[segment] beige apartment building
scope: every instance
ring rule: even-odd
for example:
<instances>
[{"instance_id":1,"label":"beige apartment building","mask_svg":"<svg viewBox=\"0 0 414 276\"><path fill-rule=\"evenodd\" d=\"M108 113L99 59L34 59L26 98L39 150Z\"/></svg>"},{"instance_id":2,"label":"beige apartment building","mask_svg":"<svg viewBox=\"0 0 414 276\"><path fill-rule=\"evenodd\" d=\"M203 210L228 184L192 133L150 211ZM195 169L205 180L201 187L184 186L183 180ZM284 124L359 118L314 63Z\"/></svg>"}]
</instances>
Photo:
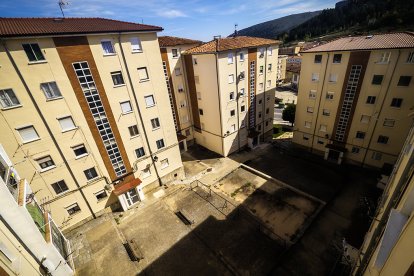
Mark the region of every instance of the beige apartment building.
<instances>
[{"instance_id":1,"label":"beige apartment building","mask_svg":"<svg viewBox=\"0 0 414 276\"><path fill-rule=\"evenodd\" d=\"M414 100L414 83L412 79L414 72L414 34L406 32L342 38L302 52L302 62L293 142L322 155L327 159L340 163L344 160L348 162L374 167L381 167L385 164L394 164L400 152L413 120Z\"/></svg>"},{"instance_id":2,"label":"beige apartment building","mask_svg":"<svg viewBox=\"0 0 414 276\"><path fill-rule=\"evenodd\" d=\"M237 36L229 38L221 38L217 37L211 41L190 49L184 52L185 73L188 81L188 90L194 127L193 135L196 143L224 156L228 155L246 146L253 148L272 135L274 113L273 109L275 93L278 58L278 41L251 37Z\"/></svg>"},{"instance_id":3,"label":"beige apartment building","mask_svg":"<svg viewBox=\"0 0 414 276\"><path fill-rule=\"evenodd\" d=\"M189 97L186 76L185 77L184 61L181 54L185 51L201 44L201 41L169 36L158 36L163 67L172 108L175 127L177 134L180 150L187 150L187 146L192 144L194 142L192 117Z\"/></svg>"},{"instance_id":4,"label":"beige apartment building","mask_svg":"<svg viewBox=\"0 0 414 276\"><path fill-rule=\"evenodd\" d=\"M278 55L277 75L277 85L283 84L285 82L286 76L287 62L288 56L286 55Z\"/></svg>"},{"instance_id":5,"label":"beige apartment building","mask_svg":"<svg viewBox=\"0 0 414 276\"><path fill-rule=\"evenodd\" d=\"M42 206L50 210L58 227L68 229L85 220L93 218L110 208L126 210L145 198L145 191L184 175L157 37L160 27L96 18L0 18L0 115L0 140L13 165L28 182Z\"/></svg>"},{"instance_id":6,"label":"beige apartment building","mask_svg":"<svg viewBox=\"0 0 414 276\"><path fill-rule=\"evenodd\" d=\"M403 275L410 276L414 274L414 255L413 253L414 245L414 181L413 177L414 171L414 128L412 128L404 145L382 196L374 218L365 238L364 242L360 249L358 258L352 274L355 275L378 276L376 275L386 276Z\"/></svg>"}]
</instances>

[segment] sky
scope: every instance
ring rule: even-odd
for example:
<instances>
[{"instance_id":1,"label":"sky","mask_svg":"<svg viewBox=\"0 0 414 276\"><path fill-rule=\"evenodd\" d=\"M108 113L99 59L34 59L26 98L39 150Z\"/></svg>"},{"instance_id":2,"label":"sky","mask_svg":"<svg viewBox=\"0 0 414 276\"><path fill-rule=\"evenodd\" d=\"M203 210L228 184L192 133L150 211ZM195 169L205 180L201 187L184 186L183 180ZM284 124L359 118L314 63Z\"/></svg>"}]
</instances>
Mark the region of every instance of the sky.
<instances>
[{"instance_id":1,"label":"sky","mask_svg":"<svg viewBox=\"0 0 414 276\"><path fill-rule=\"evenodd\" d=\"M64 11L66 17L101 17L160 26L165 30L158 35L166 35L190 38L209 42L216 35L226 36L234 32L234 25L238 23L238 29L242 29L255 24L292 14L334 7L339 0L258 0L223 0L219 1L197 0L63 0L69 2ZM0 0L0 17L58 17L62 16L57 0Z\"/></svg>"}]
</instances>

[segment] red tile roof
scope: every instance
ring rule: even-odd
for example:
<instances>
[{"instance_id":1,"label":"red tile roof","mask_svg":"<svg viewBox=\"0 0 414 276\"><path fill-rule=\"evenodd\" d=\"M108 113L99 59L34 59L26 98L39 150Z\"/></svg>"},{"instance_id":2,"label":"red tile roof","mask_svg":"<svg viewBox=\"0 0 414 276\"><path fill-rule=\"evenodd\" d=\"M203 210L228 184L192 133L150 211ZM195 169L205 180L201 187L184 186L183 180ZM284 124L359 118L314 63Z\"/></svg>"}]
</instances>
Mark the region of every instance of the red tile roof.
<instances>
[{"instance_id":1,"label":"red tile roof","mask_svg":"<svg viewBox=\"0 0 414 276\"><path fill-rule=\"evenodd\" d=\"M365 50L382 49L414 48L414 33L405 32L403 33L398 33L378 34L370 36L344 37L310 49L303 52L305 53L315 52L338 51Z\"/></svg>"},{"instance_id":2,"label":"red tile roof","mask_svg":"<svg viewBox=\"0 0 414 276\"><path fill-rule=\"evenodd\" d=\"M269 45L280 44L280 42L276 40L267 39L254 37L242 36L232 37L222 38L208 42L196 47L190 49L185 52L185 54L208 53L219 52L229 50L245 48L249 48Z\"/></svg>"},{"instance_id":3,"label":"red tile roof","mask_svg":"<svg viewBox=\"0 0 414 276\"><path fill-rule=\"evenodd\" d=\"M198 45L203 43L202 41L176 37L170 36L162 36L158 37L160 47L164 47L181 45L192 44L198 44Z\"/></svg>"},{"instance_id":4,"label":"red tile roof","mask_svg":"<svg viewBox=\"0 0 414 276\"><path fill-rule=\"evenodd\" d=\"M34 36L48 36L74 34L110 33L113 32L129 32L152 31L162 31L162 27L134 23L102 18L0 18L0 37L11 37Z\"/></svg>"},{"instance_id":5,"label":"red tile roof","mask_svg":"<svg viewBox=\"0 0 414 276\"><path fill-rule=\"evenodd\" d=\"M138 178L136 178L131 181L127 182L123 182L116 185L115 186L113 192L114 194L118 196L124 193L125 193L133 188L137 187L142 181Z\"/></svg>"}]
</instances>

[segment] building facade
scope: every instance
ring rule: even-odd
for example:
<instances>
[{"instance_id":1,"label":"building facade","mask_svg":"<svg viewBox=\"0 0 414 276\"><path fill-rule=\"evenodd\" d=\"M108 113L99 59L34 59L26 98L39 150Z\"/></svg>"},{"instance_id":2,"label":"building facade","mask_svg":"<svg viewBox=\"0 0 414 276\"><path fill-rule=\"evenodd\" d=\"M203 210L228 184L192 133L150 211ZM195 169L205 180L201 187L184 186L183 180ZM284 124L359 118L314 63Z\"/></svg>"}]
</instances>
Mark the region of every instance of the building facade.
<instances>
[{"instance_id":1,"label":"building facade","mask_svg":"<svg viewBox=\"0 0 414 276\"><path fill-rule=\"evenodd\" d=\"M414 168L414 128L412 128L403 147L382 197L371 225L359 252L356 265L354 266L353 275L381 275L385 276L400 275L413 275L414 271L414 256L413 252L414 244L414 182L413 178Z\"/></svg>"},{"instance_id":2,"label":"building facade","mask_svg":"<svg viewBox=\"0 0 414 276\"><path fill-rule=\"evenodd\" d=\"M185 51L184 56L186 74L194 127L194 136L196 143L224 156L247 146L253 148L272 134L274 113L273 109L275 93L278 56L278 41L249 37L237 36L230 38L216 38L212 41Z\"/></svg>"},{"instance_id":3,"label":"building facade","mask_svg":"<svg viewBox=\"0 0 414 276\"><path fill-rule=\"evenodd\" d=\"M12 163L1 144L0 145L0 196L1 200L0 217L0 275L74 275L73 264L71 257L70 245L53 220L50 212L41 207L27 180L20 177L18 171L14 168Z\"/></svg>"},{"instance_id":4,"label":"building facade","mask_svg":"<svg viewBox=\"0 0 414 276\"><path fill-rule=\"evenodd\" d=\"M187 146L192 144L194 140L193 131L193 127L190 103L184 65L184 61L181 54L185 51L201 44L201 41L168 36L162 36L158 38L163 66L165 76L173 113L175 127L177 134L180 150L187 150Z\"/></svg>"},{"instance_id":5,"label":"building facade","mask_svg":"<svg viewBox=\"0 0 414 276\"><path fill-rule=\"evenodd\" d=\"M323 155L325 159L340 163L345 159L349 162L374 167L381 167L385 164L393 164L397 158L411 125L414 103L414 83L411 79L414 71L414 35L410 33L394 33L370 36L342 38L313 48L302 53L302 62L293 142Z\"/></svg>"},{"instance_id":6,"label":"building facade","mask_svg":"<svg viewBox=\"0 0 414 276\"><path fill-rule=\"evenodd\" d=\"M100 214L109 208L126 210L145 198L145 191L183 175L183 170L168 92L164 76L157 35L160 27L95 18L1 18L0 34L2 41L0 48L0 95L1 101L0 140L13 163L23 177L27 179L32 189L42 204L49 206L57 225L63 229L67 229Z\"/></svg>"},{"instance_id":7,"label":"building facade","mask_svg":"<svg viewBox=\"0 0 414 276\"><path fill-rule=\"evenodd\" d=\"M277 84L279 85L284 83L286 78L286 71L288 55L280 55L278 56L277 73Z\"/></svg>"}]
</instances>

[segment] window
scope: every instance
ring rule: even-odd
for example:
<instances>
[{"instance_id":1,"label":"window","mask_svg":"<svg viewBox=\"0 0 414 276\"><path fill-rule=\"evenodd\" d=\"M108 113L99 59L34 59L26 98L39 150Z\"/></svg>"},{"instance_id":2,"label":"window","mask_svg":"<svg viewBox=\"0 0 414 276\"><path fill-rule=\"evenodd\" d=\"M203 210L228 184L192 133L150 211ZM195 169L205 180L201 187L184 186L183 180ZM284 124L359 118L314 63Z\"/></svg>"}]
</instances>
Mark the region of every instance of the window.
<instances>
[{"instance_id":1,"label":"window","mask_svg":"<svg viewBox=\"0 0 414 276\"><path fill-rule=\"evenodd\" d=\"M234 100L235 98L235 93L234 92L230 92L229 97L230 101Z\"/></svg>"},{"instance_id":2,"label":"window","mask_svg":"<svg viewBox=\"0 0 414 276\"><path fill-rule=\"evenodd\" d=\"M189 117L186 113L185 115L181 116L181 122L184 123L188 123L189 121Z\"/></svg>"},{"instance_id":3,"label":"window","mask_svg":"<svg viewBox=\"0 0 414 276\"><path fill-rule=\"evenodd\" d=\"M400 108L402 104L403 99L401 98L393 98L391 103L391 107L393 107Z\"/></svg>"},{"instance_id":4,"label":"window","mask_svg":"<svg viewBox=\"0 0 414 276\"><path fill-rule=\"evenodd\" d=\"M201 97L201 92L197 92L197 99L199 100L203 99Z\"/></svg>"},{"instance_id":5,"label":"window","mask_svg":"<svg viewBox=\"0 0 414 276\"><path fill-rule=\"evenodd\" d=\"M264 50L265 52L264 48L259 48L259 54L260 52L259 58L263 58L264 56Z\"/></svg>"},{"instance_id":6,"label":"window","mask_svg":"<svg viewBox=\"0 0 414 276\"><path fill-rule=\"evenodd\" d=\"M378 152L373 152L372 155L371 159L372 158L374 160L381 160L382 156L382 154Z\"/></svg>"},{"instance_id":7,"label":"window","mask_svg":"<svg viewBox=\"0 0 414 276\"><path fill-rule=\"evenodd\" d=\"M178 49L172 49L172 57L174 58L178 58L179 54Z\"/></svg>"},{"instance_id":8,"label":"window","mask_svg":"<svg viewBox=\"0 0 414 276\"><path fill-rule=\"evenodd\" d=\"M365 132L357 131L356 136L356 138L360 139L364 139L365 137Z\"/></svg>"},{"instance_id":9,"label":"window","mask_svg":"<svg viewBox=\"0 0 414 276\"><path fill-rule=\"evenodd\" d=\"M259 74L263 74L264 70L264 66L262 64L259 68Z\"/></svg>"},{"instance_id":10,"label":"window","mask_svg":"<svg viewBox=\"0 0 414 276\"><path fill-rule=\"evenodd\" d=\"M165 147L165 145L163 139L159 139L161 140L157 140L156 143L158 149L160 149L164 147Z\"/></svg>"},{"instance_id":11,"label":"window","mask_svg":"<svg viewBox=\"0 0 414 276\"><path fill-rule=\"evenodd\" d=\"M41 88L45 95L47 99L52 99L57 98L62 96L60 91L56 83L57 82L46 82L48 83L43 83L41 84Z\"/></svg>"},{"instance_id":12,"label":"window","mask_svg":"<svg viewBox=\"0 0 414 276\"><path fill-rule=\"evenodd\" d=\"M199 109L199 115L204 115L203 110L204 109Z\"/></svg>"},{"instance_id":13,"label":"window","mask_svg":"<svg viewBox=\"0 0 414 276\"><path fill-rule=\"evenodd\" d=\"M393 119L384 119L384 121L383 126L392 127L394 127L395 123L395 120Z\"/></svg>"},{"instance_id":14,"label":"window","mask_svg":"<svg viewBox=\"0 0 414 276\"><path fill-rule=\"evenodd\" d=\"M384 76L382 75L373 75L372 84L375 85L381 85Z\"/></svg>"},{"instance_id":15,"label":"window","mask_svg":"<svg viewBox=\"0 0 414 276\"><path fill-rule=\"evenodd\" d=\"M343 54L334 54L333 59L333 63L341 63L342 55Z\"/></svg>"},{"instance_id":16,"label":"window","mask_svg":"<svg viewBox=\"0 0 414 276\"><path fill-rule=\"evenodd\" d=\"M175 75L177 76L181 75L181 68L175 68Z\"/></svg>"},{"instance_id":17,"label":"window","mask_svg":"<svg viewBox=\"0 0 414 276\"><path fill-rule=\"evenodd\" d=\"M76 146L72 147L73 151L74 151L75 155L77 158L88 155L88 153L84 144L83 144Z\"/></svg>"},{"instance_id":18,"label":"window","mask_svg":"<svg viewBox=\"0 0 414 276\"><path fill-rule=\"evenodd\" d=\"M265 124L265 126L268 126L269 125L269 121L266 121Z\"/></svg>"},{"instance_id":19,"label":"window","mask_svg":"<svg viewBox=\"0 0 414 276\"><path fill-rule=\"evenodd\" d=\"M52 187L57 195L67 191L69 190L64 180L61 180L51 184Z\"/></svg>"},{"instance_id":20,"label":"window","mask_svg":"<svg viewBox=\"0 0 414 276\"><path fill-rule=\"evenodd\" d=\"M162 160L161 161L161 169L167 168L169 166L169 162L167 158Z\"/></svg>"},{"instance_id":21,"label":"window","mask_svg":"<svg viewBox=\"0 0 414 276\"><path fill-rule=\"evenodd\" d=\"M143 156L145 156L145 151L143 147L141 147L137 149L136 148L135 153L137 158L139 158Z\"/></svg>"},{"instance_id":22,"label":"window","mask_svg":"<svg viewBox=\"0 0 414 276\"><path fill-rule=\"evenodd\" d=\"M182 84L178 84L178 92L182 93L183 91L184 93L184 89Z\"/></svg>"},{"instance_id":23,"label":"window","mask_svg":"<svg viewBox=\"0 0 414 276\"><path fill-rule=\"evenodd\" d=\"M312 124L311 122L307 121L306 120L304 124L305 128L310 128Z\"/></svg>"},{"instance_id":24,"label":"window","mask_svg":"<svg viewBox=\"0 0 414 276\"><path fill-rule=\"evenodd\" d=\"M108 197L108 196L105 190L100 190L102 191L99 191L95 193L94 194L98 202L99 201L100 201Z\"/></svg>"},{"instance_id":25,"label":"window","mask_svg":"<svg viewBox=\"0 0 414 276\"><path fill-rule=\"evenodd\" d=\"M311 99L315 99L316 97L316 90L310 90L309 94L309 98Z\"/></svg>"},{"instance_id":26,"label":"window","mask_svg":"<svg viewBox=\"0 0 414 276\"><path fill-rule=\"evenodd\" d=\"M32 43L34 44L24 44L22 45L25 52L30 62L44 61L45 59L43 54L38 44L36 43Z\"/></svg>"},{"instance_id":27,"label":"window","mask_svg":"<svg viewBox=\"0 0 414 276\"><path fill-rule=\"evenodd\" d=\"M190 136L191 135L191 131L188 129L185 131L186 135L186 136Z\"/></svg>"},{"instance_id":28,"label":"window","mask_svg":"<svg viewBox=\"0 0 414 276\"><path fill-rule=\"evenodd\" d=\"M371 118L371 116L366 115L362 115L361 118L361 123L369 123Z\"/></svg>"},{"instance_id":29,"label":"window","mask_svg":"<svg viewBox=\"0 0 414 276\"><path fill-rule=\"evenodd\" d=\"M153 118L155 119L151 119L151 122L153 130L154 130L160 127L160 123L158 118Z\"/></svg>"},{"instance_id":30,"label":"window","mask_svg":"<svg viewBox=\"0 0 414 276\"><path fill-rule=\"evenodd\" d=\"M270 62L268 65L268 71L272 71L272 65Z\"/></svg>"},{"instance_id":31,"label":"window","mask_svg":"<svg viewBox=\"0 0 414 276\"><path fill-rule=\"evenodd\" d=\"M241 71L239 77L240 80L244 80L245 78L245 72L243 71Z\"/></svg>"},{"instance_id":32,"label":"window","mask_svg":"<svg viewBox=\"0 0 414 276\"><path fill-rule=\"evenodd\" d=\"M309 136L305 134L303 136L303 140L309 140Z\"/></svg>"},{"instance_id":33,"label":"window","mask_svg":"<svg viewBox=\"0 0 414 276\"><path fill-rule=\"evenodd\" d=\"M266 114L269 114L269 110L270 111L268 107L266 110Z\"/></svg>"},{"instance_id":34,"label":"window","mask_svg":"<svg viewBox=\"0 0 414 276\"><path fill-rule=\"evenodd\" d=\"M62 131L63 132L75 129L76 127L71 116L66 116L68 117L59 118L58 120L61 127Z\"/></svg>"},{"instance_id":35,"label":"window","mask_svg":"<svg viewBox=\"0 0 414 276\"><path fill-rule=\"evenodd\" d=\"M334 92L327 92L326 97L327 100L333 100L334 96Z\"/></svg>"},{"instance_id":36,"label":"window","mask_svg":"<svg viewBox=\"0 0 414 276\"><path fill-rule=\"evenodd\" d=\"M193 58L193 61L194 65L198 65L198 63L197 58Z\"/></svg>"},{"instance_id":37,"label":"window","mask_svg":"<svg viewBox=\"0 0 414 276\"><path fill-rule=\"evenodd\" d=\"M268 50L268 56L272 56L272 49L273 51L272 47L269 47Z\"/></svg>"},{"instance_id":38,"label":"window","mask_svg":"<svg viewBox=\"0 0 414 276\"><path fill-rule=\"evenodd\" d=\"M232 64L233 62L233 53L228 53L228 64Z\"/></svg>"},{"instance_id":39,"label":"window","mask_svg":"<svg viewBox=\"0 0 414 276\"><path fill-rule=\"evenodd\" d=\"M409 63L414 63L414 52L409 52L408 55L406 62Z\"/></svg>"},{"instance_id":40,"label":"window","mask_svg":"<svg viewBox=\"0 0 414 276\"><path fill-rule=\"evenodd\" d=\"M199 76L194 76L194 80L196 84L199 84Z\"/></svg>"},{"instance_id":41,"label":"window","mask_svg":"<svg viewBox=\"0 0 414 276\"><path fill-rule=\"evenodd\" d=\"M262 104L262 100L260 99L258 102L259 105Z\"/></svg>"},{"instance_id":42,"label":"window","mask_svg":"<svg viewBox=\"0 0 414 276\"><path fill-rule=\"evenodd\" d=\"M313 107L307 107L307 113L313 113Z\"/></svg>"},{"instance_id":43,"label":"window","mask_svg":"<svg viewBox=\"0 0 414 276\"><path fill-rule=\"evenodd\" d=\"M144 179L148 177L151 176L151 171L149 167L147 168L143 170L142 169L141 178Z\"/></svg>"},{"instance_id":44,"label":"window","mask_svg":"<svg viewBox=\"0 0 414 276\"><path fill-rule=\"evenodd\" d=\"M379 135L377 142L378 143L383 144L387 144L389 139L389 137L381 135Z\"/></svg>"},{"instance_id":45,"label":"window","mask_svg":"<svg viewBox=\"0 0 414 276\"><path fill-rule=\"evenodd\" d=\"M234 109L230 111L230 115L231 117L235 116L235 110Z\"/></svg>"},{"instance_id":46,"label":"window","mask_svg":"<svg viewBox=\"0 0 414 276\"><path fill-rule=\"evenodd\" d=\"M314 59L314 63L321 63L322 61L322 55L315 55Z\"/></svg>"},{"instance_id":47,"label":"window","mask_svg":"<svg viewBox=\"0 0 414 276\"><path fill-rule=\"evenodd\" d=\"M246 89L242 88L240 90L240 96L244 96L245 94L245 90Z\"/></svg>"},{"instance_id":48,"label":"window","mask_svg":"<svg viewBox=\"0 0 414 276\"><path fill-rule=\"evenodd\" d=\"M87 180L91 180L97 177L98 176L95 168L93 167L91 168L90 168L86 170L84 170L84 173L87 179Z\"/></svg>"},{"instance_id":49,"label":"window","mask_svg":"<svg viewBox=\"0 0 414 276\"><path fill-rule=\"evenodd\" d=\"M246 125L246 121L244 118L241 122L240 128L244 128Z\"/></svg>"},{"instance_id":50,"label":"window","mask_svg":"<svg viewBox=\"0 0 414 276\"><path fill-rule=\"evenodd\" d=\"M124 101L126 102L122 102L120 103L121 107L122 113L125 114L132 112L132 107L130 101Z\"/></svg>"},{"instance_id":51,"label":"window","mask_svg":"<svg viewBox=\"0 0 414 276\"><path fill-rule=\"evenodd\" d=\"M330 110L328 109L323 109L323 111L322 115L325 116L330 116Z\"/></svg>"},{"instance_id":52,"label":"window","mask_svg":"<svg viewBox=\"0 0 414 276\"><path fill-rule=\"evenodd\" d=\"M319 131L324 132L328 131L327 130L327 125L325 125L321 124L320 127Z\"/></svg>"},{"instance_id":53,"label":"window","mask_svg":"<svg viewBox=\"0 0 414 276\"><path fill-rule=\"evenodd\" d=\"M245 112L246 109L244 104L243 106L242 104L241 108L241 112Z\"/></svg>"},{"instance_id":54,"label":"window","mask_svg":"<svg viewBox=\"0 0 414 276\"><path fill-rule=\"evenodd\" d=\"M137 127L137 125L133 125L133 126L128 127L129 133L131 137L133 137L139 135L138 125Z\"/></svg>"},{"instance_id":55,"label":"window","mask_svg":"<svg viewBox=\"0 0 414 276\"><path fill-rule=\"evenodd\" d=\"M104 55L110 55L115 54L115 51L111 41L107 40L108 41L101 41L101 44L103 49Z\"/></svg>"},{"instance_id":56,"label":"window","mask_svg":"<svg viewBox=\"0 0 414 276\"><path fill-rule=\"evenodd\" d=\"M150 107L155 106L155 103L153 95L149 95L144 97L146 103L146 107Z\"/></svg>"},{"instance_id":57,"label":"window","mask_svg":"<svg viewBox=\"0 0 414 276\"><path fill-rule=\"evenodd\" d=\"M312 81L314 82L319 81L319 73L312 73Z\"/></svg>"},{"instance_id":58,"label":"window","mask_svg":"<svg viewBox=\"0 0 414 276\"><path fill-rule=\"evenodd\" d=\"M22 139L23 143L27 143L32 141L40 139L34 127L32 126L29 126L25 127L17 129Z\"/></svg>"},{"instance_id":59,"label":"window","mask_svg":"<svg viewBox=\"0 0 414 276\"><path fill-rule=\"evenodd\" d=\"M258 131L261 131L262 126L260 125L257 126Z\"/></svg>"},{"instance_id":60,"label":"window","mask_svg":"<svg viewBox=\"0 0 414 276\"><path fill-rule=\"evenodd\" d=\"M134 37L130 39L132 52L142 52L142 47L140 39L136 37Z\"/></svg>"},{"instance_id":61,"label":"window","mask_svg":"<svg viewBox=\"0 0 414 276\"><path fill-rule=\"evenodd\" d=\"M113 84L116 86L124 85L125 84L124 81L122 74L120 71L115 71L117 72L111 72L112 80L113 80Z\"/></svg>"},{"instance_id":62,"label":"window","mask_svg":"<svg viewBox=\"0 0 414 276\"><path fill-rule=\"evenodd\" d=\"M20 104L20 103L12 89L3 89L5 90L0 90L0 102L3 108L9 108L15 106L19 106Z\"/></svg>"},{"instance_id":63,"label":"window","mask_svg":"<svg viewBox=\"0 0 414 276\"><path fill-rule=\"evenodd\" d=\"M356 147L352 147L351 153L352 152L354 154L358 154L360 152L360 148Z\"/></svg>"},{"instance_id":64,"label":"window","mask_svg":"<svg viewBox=\"0 0 414 276\"><path fill-rule=\"evenodd\" d=\"M399 80L397 85L400 86L409 86L412 77L410 76L400 76Z\"/></svg>"},{"instance_id":65,"label":"window","mask_svg":"<svg viewBox=\"0 0 414 276\"><path fill-rule=\"evenodd\" d=\"M140 79L140 81L144 81L149 79L148 72L147 73L147 69L146 67L142 67L137 69L138 70L138 74Z\"/></svg>"},{"instance_id":66,"label":"window","mask_svg":"<svg viewBox=\"0 0 414 276\"><path fill-rule=\"evenodd\" d=\"M239 54L239 59L242 63L244 60L244 54L245 53L241 52Z\"/></svg>"},{"instance_id":67,"label":"window","mask_svg":"<svg viewBox=\"0 0 414 276\"><path fill-rule=\"evenodd\" d=\"M231 73L228 77L228 82L229 84L234 83L234 75L232 74Z\"/></svg>"},{"instance_id":68,"label":"window","mask_svg":"<svg viewBox=\"0 0 414 276\"><path fill-rule=\"evenodd\" d=\"M259 91L262 91L263 89L263 83L259 83Z\"/></svg>"},{"instance_id":69,"label":"window","mask_svg":"<svg viewBox=\"0 0 414 276\"><path fill-rule=\"evenodd\" d=\"M318 139L317 143L323 145L324 143L324 141L320 139Z\"/></svg>"},{"instance_id":70,"label":"window","mask_svg":"<svg viewBox=\"0 0 414 276\"><path fill-rule=\"evenodd\" d=\"M385 52L381 53L379 61L379 63L388 63L390 59L391 53L392 52Z\"/></svg>"},{"instance_id":71,"label":"window","mask_svg":"<svg viewBox=\"0 0 414 276\"><path fill-rule=\"evenodd\" d=\"M262 112L258 112L258 118L261 118L262 116Z\"/></svg>"},{"instance_id":72,"label":"window","mask_svg":"<svg viewBox=\"0 0 414 276\"><path fill-rule=\"evenodd\" d=\"M271 86L271 80L267 80L267 87L270 88Z\"/></svg>"},{"instance_id":73,"label":"window","mask_svg":"<svg viewBox=\"0 0 414 276\"><path fill-rule=\"evenodd\" d=\"M43 172L44 169L45 170L56 167L53 161L50 156L46 156L41 158L40 158L36 160L36 161Z\"/></svg>"},{"instance_id":74,"label":"window","mask_svg":"<svg viewBox=\"0 0 414 276\"><path fill-rule=\"evenodd\" d=\"M81 211L81 210L78 204L76 203L73 204L65 208L70 216L75 214Z\"/></svg>"},{"instance_id":75,"label":"window","mask_svg":"<svg viewBox=\"0 0 414 276\"><path fill-rule=\"evenodd\" d=\"M368 96L366 102L366 104L374 104L376 100L376 96Z\"/></svg>"},{"instance_id":76,"label":"window","mask_svg":"<svg viewBox=\"0 0 414 276\"><path fill-rule=\"evenodd\" d=\"M180 103L180 108L182 108L186 107L186 101L185 100L181 100Z\"/></svg>"},{"instance_id":77,"label":"window","mask_svg":"<svg viewBox=\"0 0 414 276\"><path fill-rule=\"evenodd\" d=\"M329 82L337 82L338 75L336 74L330 74L329 77Z\"/></svg>"},{"instance_id":78,"label":"window","mask_svg":"<svg viewBox=\"0 0 414 276\"><path fill-rule=\"evenodd\" d=\"M232 124L230 127L229 132L231 133L235 132L236 129L235 124Z\"/></svg>"}]
</instances>

